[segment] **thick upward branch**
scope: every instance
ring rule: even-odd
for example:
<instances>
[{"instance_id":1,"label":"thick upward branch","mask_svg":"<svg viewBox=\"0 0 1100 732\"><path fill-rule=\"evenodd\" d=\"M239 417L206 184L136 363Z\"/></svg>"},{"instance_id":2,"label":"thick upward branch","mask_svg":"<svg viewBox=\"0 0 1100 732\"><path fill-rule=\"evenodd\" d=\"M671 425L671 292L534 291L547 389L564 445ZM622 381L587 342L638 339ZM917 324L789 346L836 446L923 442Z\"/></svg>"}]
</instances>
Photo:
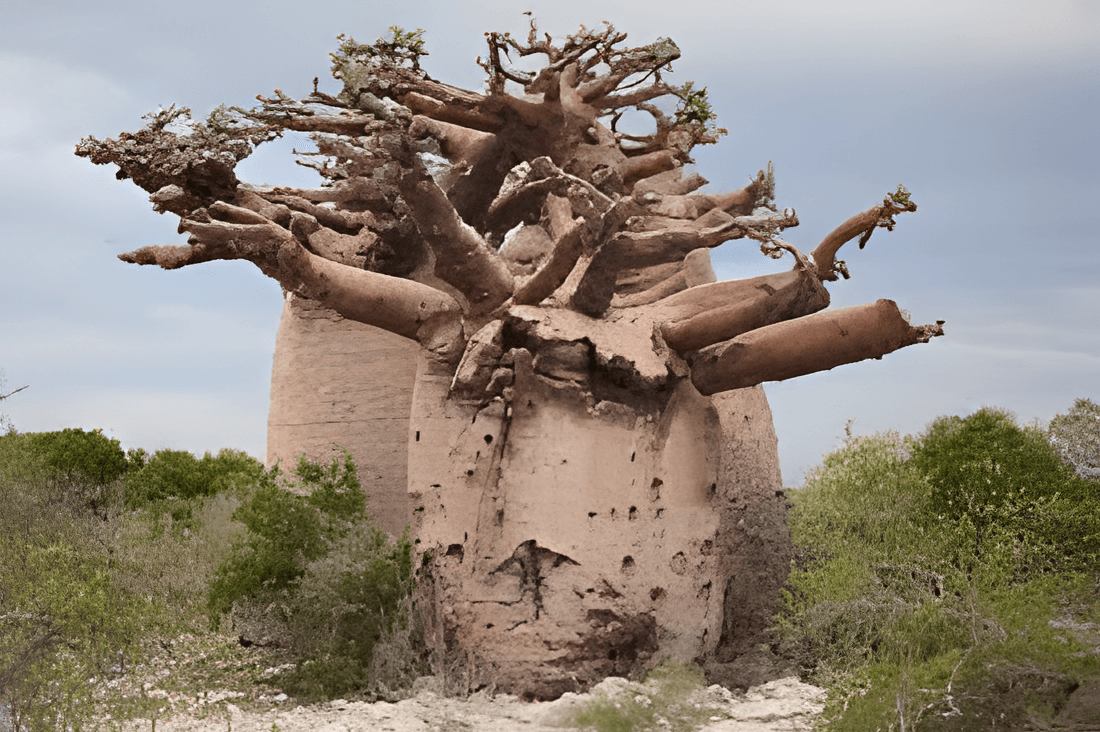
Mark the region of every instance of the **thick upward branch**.
<instances>
[{"instance_id":1,"label":"thick upward branch","mask_svg":"<svg viewBox=\"0 0 1100 732\"><path fill-rule=\"evenodd\" d=\"M467 315L476 323L503 304L512 294L514 285L512 276L505 265L475 229L464 222L443 192L433 180L417 171L410 171L401 177L399 188L424 239L436 254L435 275L462 294L468 302Z\"/></svg>"},{"instance_id":2,"label":"thick upward branch","mask_svg":"<svg viewBox=\"0 0 1100 732\"><path fill-rule=\"evenodd\" d=\"M821 280L836 281L839 275L847 278L847 271L843 264L835 259L835 255L843 245L857 236L861 237L859 246L862 250L875 228L882 227L891 232L896 223L892 217L899 213L916 211L917 205L909 199L909 192L900 184L897 191L885 197L882 205L874 207L852 217L839 226L824 239L811 254L818 271L818 276Z\"/></svg>"}]
</instances>

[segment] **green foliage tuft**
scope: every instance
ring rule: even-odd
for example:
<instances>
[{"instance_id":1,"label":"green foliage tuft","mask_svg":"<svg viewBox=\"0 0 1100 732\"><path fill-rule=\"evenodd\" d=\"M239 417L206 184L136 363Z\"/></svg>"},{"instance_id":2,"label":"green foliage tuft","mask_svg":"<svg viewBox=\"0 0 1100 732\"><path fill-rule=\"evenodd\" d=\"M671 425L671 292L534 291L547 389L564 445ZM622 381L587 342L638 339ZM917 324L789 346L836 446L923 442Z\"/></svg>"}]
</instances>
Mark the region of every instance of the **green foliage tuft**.
<instances>
[{"instance_id":1,"label":"green foliage tuft","mask_svg":"<svg viewBox=\"0 0 1100 732\"><path fill-rule=\"evenodd\" d=\"M896 190L888 195L889 199L895 204L903 207L909 205L911 201L911 194L904 185L899 184Z\"/></svg>"},{"instance_id":2,"label":"green foliage tuft","mask_svg":"<svg viewBox=\"0 0 1100 732\"><path fill-rule=\"evenodd\" d=\"M719 136L728 134L727 130L716 125L716 121L718 117L709 100L706 87L697 90L690 80L675 90L679 100L674 119L674 124L691 130L696 143L715 143Z\"/></svg>"},{"instance_id":3,"label":"green foliage tuft","mask_svg":"<svg viewBox=\"0 0 1100 732\"><path fill-rule=\"evenodd\" d=\"M354 38L341 34L336 37L340 43L337 51L331 54L333 77L344 82L342 96L353 103L357 103L362 89L367 88L372 71L378 67L397 69L408 69L415 73L420 73L420 57L428 55L423 37L424 30L407 31L396 25L389 28L390 38L379 38L372 44L357 43Z\"/></svg>"}]
</instances>

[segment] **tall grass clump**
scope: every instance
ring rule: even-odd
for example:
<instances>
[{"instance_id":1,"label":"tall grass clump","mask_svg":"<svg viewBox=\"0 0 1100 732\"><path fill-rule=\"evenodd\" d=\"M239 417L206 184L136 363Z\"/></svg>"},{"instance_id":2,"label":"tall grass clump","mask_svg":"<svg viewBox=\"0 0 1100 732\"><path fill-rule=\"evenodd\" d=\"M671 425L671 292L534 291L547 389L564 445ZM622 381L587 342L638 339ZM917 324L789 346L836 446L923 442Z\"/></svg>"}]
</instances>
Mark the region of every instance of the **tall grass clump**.
<instances>
[{"instance_id":1,"label":"tall grass clump","mask_svg":"<svg viewBox=\"0 0 1100 732\"><path fill-rule=\"evenodd\" d=\"M704 675L698 666L664 659L639 682L629 682L625 680L608 680L594 691L593 698L577 710L569 721L582 729L600 732L688 732L698 729L709 720L729 718L720 700L708 694ZM621 682L612 686L611 681Z\"/></svg>"},{"instance_id":2,"label":"tall grass clump","mask_svg":"<svg viewBox=\"0 0 1100 732\"><path fill-rule=\"evenodd\" d=\"M301 459L292 474L293 481L281 481L272 472L232 515L245 529L220 567L208 593L208 607L213 619L226 618L243 634L257 641L287 646L298 663L279 679L284 689L303 700L329 699L361 692L391 693L395 686L409 685L421 671L420 652L410 610L413 585L412 547L407 535L393 543L369 521L352 458L347 455L325 467Z\"/></svg>"},{"instance_id":3,"label":"tall grass clump","mask_svg":"<svg viewBox=\"0 0 1100 732\"><path fill-rule=\"evenodd\" d=\"M1100 656L1074 631L1100 619L1100 486L1081 478L1059 458L1042 430L1018 425L1010 413L985 408L969 416L940 418L915 438L892 433L849 438L791 494L790 526L798 557L786 589L784 610L776 620L785 651L796 659L807 677L832 689L825 719L829 729L967 730L1050 722L1070 691L1086 679L1100 677Z\"/></svg>"}]
</instances>

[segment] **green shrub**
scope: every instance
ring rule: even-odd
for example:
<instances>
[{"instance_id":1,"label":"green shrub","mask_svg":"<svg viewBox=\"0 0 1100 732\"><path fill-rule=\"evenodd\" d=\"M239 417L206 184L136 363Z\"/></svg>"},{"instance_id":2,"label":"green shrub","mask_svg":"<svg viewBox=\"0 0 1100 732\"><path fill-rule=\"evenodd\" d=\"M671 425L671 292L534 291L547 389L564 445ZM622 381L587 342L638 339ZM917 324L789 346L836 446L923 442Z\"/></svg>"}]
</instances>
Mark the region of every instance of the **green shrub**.
<instances>
[{"instance_id":1,"label":"green shrub","mask_svg":"<svg viewBox=\"0 0 1100 732\"><path fill-rule=\"evenodd\" d=\"M36 433L31 438L42 452L45 465L57 474L72 482L82 481L98 485L106 485L124 476L130 467L118 440L108 438L98 429L87 432L81 429L65 429L58 432Z\"/></svg>"},{"instance_id":2,"label":"green shrub","mask_svg":"<svg viewBox=\"0 0 1100 732\"><path fill-rule=\"evenodd\" d=\"M123 673L140 660L151 639L195 628L207 617L205 598L216 569L224 560L234 536L244 530L229 518L263 470L258 462L243 453L226 450L198 461L188 453L166 451L151 458L140 448L124 453L116 440L108 439L100 431L64 430L59 432L22 434L10 432L0 438L0 702L25 729L77 728L93 715L111 711L118 717L134 706L102 682ZM133 478L144 495L127 506L125 490Z\"/></svg>"},{"instance_id":3,"label":"green shrub","mask_svg":"<svg viewBox=\"0 0 1100 732\"><path fill-rule=\"evenodd\" d=\"M890 434L851 439L810 475L802 489L791 492L790 526L798 557L785 590L785 609L775 619L782 645L810 678L831 688L824 723L830 730L905 729L968 730L991 717L1006 727L1050 719L1075 683L1100 675L1100 657L1070 632L1057 633L1051 623L1086 624L1098 616L1100 508L1095 490L1064 466L1039 430L1019 427L1008 413L985 408L968 417L940 418L918 439Z\"/></svg>"},{"instance_id":4,"label":"green shrub","mask_svg":"<svg viewBox=\"0 0 1100 732\"><path fill-rule=\"evenodd\" d=\"M1013 506L1030 497L1050 497L1059 493L1068 476L1067 471L1041 432L1035 429L1019 427L1010 413L984 407L966 418L946 417L935 420L921 438L913 456L914 465L926 476L932 489L933 510L956 519L966 515L978 518L987 508Z\"/></svg>"},{"instance_id":5,"label":"green shrub","mask_svg":"<svg viewBox=\"0 0 1100 732\"><path fill-rule=\"evenodd\" d=\"M99 430L66 429L61 431L23 434L12 432L0 436L0 476L9 480L34 483L50 489L55 499L104 519L120 500L120 479L130 470L130 464L118 441L107 437Z\"/></svg>"},{"instance_id":6,"label":"green shrub","mask_svg":"<svg viewBox=\"0 0 1100 732\"><path fill-rule=\"evenodd\" d=\"M929 509L931 498L928 484L909 459L915 441L908 437L902 438L895 432L867 437L848 438L843 449L826 456L823 466L812 471L807 477L804 489L793 493L794 506L790 518L792 531L798 534L801 546L811 546L830 555L842 555L849 549L858 550L862 562L865 551L884 561L899 554L915 554L920 556L937 549L933 534L936 522Z\"/></svg>"},{"instance_id":7,"label":"green shrub","mask_svg":"<svg viewBox=\"0 0 1100 732\"><path fill-rule=\"evenodd\" d=\"M376 658L376 651L384 653L400 646L400 640L414 635L409 604L414 582L411 545L407 535L392 545L383 532L360 521L343 537L335 542L325 555L307 566L305 573L285 598L283 626L297 658L304 659L297 669L282 678L284 689L302 699L329 699L367 689L376 682L390 689L410 683L423 672L414 643L406 649L413 653L404 657Z\"/></svg>"},{"instance_id":8,"label":"green shrub","mask_svg":"<svg viewBox=\"0 0 1100 732\"><path fill-rule=\"evenodd\" d=\"M407 535L392 545L383 532L371 525L364 511L365 501L350 454L323 467L301 459L289 481L271 472L232 515L246 530L218 569L207 597L212 620L229 614L238 630L250 636L273 638L288 646L299 662L294 671L282 675L282 688L304 700L336 698L383 684L388 688L414 680L422 671L419 661L420 652L410 614L413 584L412 547Z\"/></svg>"},{"instance_id":9,"label":"green shrub","mask_svg":"<svg viewBox=\"0 0 1100 732\"><path fill-rule=\"evenodd\" d=\"M164 449L158 451L146 459L144 452L136 453L134 462L143 461L127 479L126 490L127 505L134 508L165 500L189 500L229 491L241 492L262 479L264 472L262 463L243 452L223 448L216 457L207 452L200 460L189 452Z\"/></svg>"},{"instance_id":10,"label":"green shrub","mask_svg":"<svg viewBox=\"0 0 1100 732\"><path fill-rule=\"evenodd\" d=\"M925 477L931 489L931 510L955 522L967 536L959 546L958 563L969 572L981 563L987 571L1005 572L1020 579L1035 572L1065 569L1088 569L1100 558L1100 533L1088 514L1100 507L1097 492L1065 465L1040 429L1018 426L1011 414L986 407L965 418L951 417L935 420L921 438L913 454L913 464Z\"/></svg>"},{"instance_id":11,"label":"green shrub","mask_svg":"<svg viewBox=\"0 0 1100 732\"><path fill-rule=\"evenodd\" d=\"M246 533L233 547L231 555L219 568L209 593L209 607L216 615L231 611L235 602L247 599L261 601L278 595L304 574L307 563L322 554L325 548L321 514L300 497L290 493L271 481L259 487L233 514L233 518L245 527Z\"/></svg>"},{"instance_id":12,"label":"green shrub","mask_svg":"<svg viewBox=\"0 0 1100 732\"><path fill-rule=\"evenodd\" d=\"M248 533L234 547L232 555L219 569L209 595L210 610L218 615L229 612L235 602L245 599L261 600L281 593L304 574L307 564L329 551L331 541L346 533L351 522L358 518L362 519L365 502L350 455L345 453L343 464L336 460L326 468L318 467L302 457L293 474L299 481L290 485L296 492L280 484L274 471L265 474L259 485L232 517L244 526Z\"/></svg>"},{"instance_id":13,"label":"green shrub","mask_svg":"<svg viewBox=\"0 0 1100 732\"><path fill-rule=\"evenodd\" d=\"M17 481L0 474L0 644L0 707L5 706L20 729L37 730L77 727L95 712L89 679L106 676L136 648L142 629L151 616L149 604L116 581L111 524L72 504L57 500L54 483Z\"/></svg>"}]
</instances>

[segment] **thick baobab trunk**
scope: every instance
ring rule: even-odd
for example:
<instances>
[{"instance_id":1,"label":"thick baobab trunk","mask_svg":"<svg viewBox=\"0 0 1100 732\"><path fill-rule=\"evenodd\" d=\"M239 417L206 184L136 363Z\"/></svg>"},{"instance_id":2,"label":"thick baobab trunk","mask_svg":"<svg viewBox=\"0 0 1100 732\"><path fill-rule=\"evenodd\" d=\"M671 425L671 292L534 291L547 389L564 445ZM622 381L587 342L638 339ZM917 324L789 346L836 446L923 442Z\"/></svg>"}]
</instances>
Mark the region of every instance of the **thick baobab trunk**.
<instances>
[{"instance_id":1,"label":"thick baobab trunk","mask_svg":"<svg viewBox=\"0 0 1100 732\"><path fill-rule=\"evenodd\" d=\"M420 604L432 646L442 652L445 668L462 673L473 688L484 684L528 698L553 698L566 691L580 691L608 676L640 673L664 656L691 662L712 653L725 633L727 644L745 642L767 625L790 555L775 438L767 403L759 386L713 399L700 395L686 378L655 394L614 389L586 368L588 344L578 341L546 345L534 359L526 349L514 349L505 397L481 404L450 398L453 368L423 357L417 374L409 446L409 488L422 575Z\"/></svg>"},{"instance_id":2,"label":"thick baobab trunk","mask_svg":"<svg viewBox=\"0 0 1100 732\"><path fill-rule=\"evenodd\" d=\"M395 537L410 523L407 490L408 427L418 347L412 341L343 317L311 301L288 294L285 303L274 351L267 439L267 464L278 461L290 469L300 454L325 463L341 455L340 447L350 451L368 501L368 510L375 524Z\"/></svg>"},{"instance_id":3,"label":"thick baobab trunk","mask_svg":"<svg viewBox=\"0 0 1100 732\"><path fill-rule=\"evenodd\" d=\"M466 671L470 681L535 699L586 688L608 675L640 672L661 657L726 660L747 648L766 624L790 558L774 432L760 385L882 355L943 334L941 324L912 327L890 300L831 312L824 284L849 275L837 251L857 236L861 249L877 228L893 229L895 214L917 210L904 186L846 221L807 255L779 236L799 223L793 209L778 209L771 165L740 190L724 194L697 192L707 181L684 171L693 148L721 137L704 90L665 81L681 51L669 38L631 49L613 26L580 30L558 46L532 24L526 41L490 32L485 94L431 80L420 67L422 33L400 31L367 47L347 38L333 57L333 74L344 86L336 97L318 89L298 101L278 90L255 110L219 109L204 123L190 122L187 109L161 110L140 133L82 141L76 153L110 164L150 193L156 210L178 214L188 244L143 247L120 258L170 269L220 259L248 259L291 293L273 370L272 458L349 446L367 476L374 512L392 533L402 525L399 500L380 498L401 473L396 444L407 422L408 493L420 571L420 603L431 645L445 666ZM326 178L320 189L242 186L233 169L254 147L289 130L312 133L319 160L302 161ZM793 255L793 270L734 282L714 282L708 250L741 238L771 256ZM651 116L653 132L634 135L616 128L629 110ZM538 74L512 68L502 61L511 55L547 58ZM400 346L369 325L410 340ZM408 356L418 352L414 378Z\"/></svg>"}]
</instances>

